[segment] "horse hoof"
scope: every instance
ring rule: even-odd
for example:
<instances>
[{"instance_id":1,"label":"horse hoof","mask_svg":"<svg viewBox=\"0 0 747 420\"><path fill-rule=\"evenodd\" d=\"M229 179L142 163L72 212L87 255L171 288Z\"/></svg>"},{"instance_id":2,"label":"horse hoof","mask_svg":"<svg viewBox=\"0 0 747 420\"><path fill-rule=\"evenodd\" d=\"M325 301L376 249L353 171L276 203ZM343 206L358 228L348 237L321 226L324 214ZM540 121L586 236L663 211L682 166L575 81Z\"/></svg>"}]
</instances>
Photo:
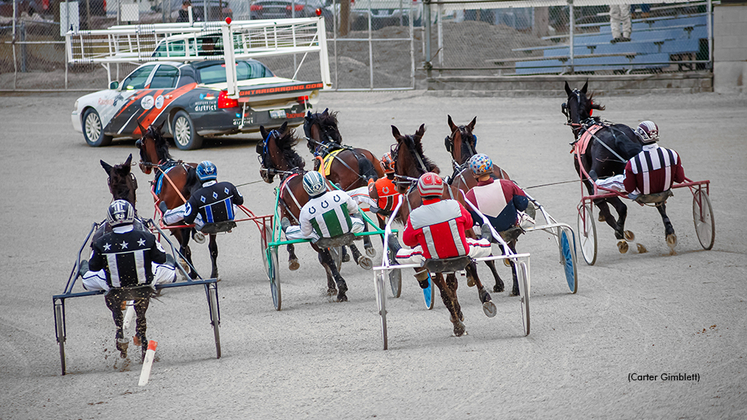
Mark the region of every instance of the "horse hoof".
<instances>
[{"instance_id":1,"label":"horse hoof","mask_svg":"<svg viewBox=\"0 0 747 420\"><path fill-rule=\"evenodd\" d=\"M677 238L676 234L672 233L666 236L666 242L670 249L674 250L677 244Z\"/></svg>"},{"instance_id":2,"label":"horse hoof","mask_svg":"<svg viewBox=\"0 0 747 420\"><path fill-rule=\"evenodd\" d=\"M493 292L500 293L502 293L505 289L505 287L503 283L502 282L493 286Z\"/></svg>"},{"instance_id":3,"label":"horse hoof","mask_svg":"<svg viewBox=\"0 0 747 420\"><path fill-rule=\"evenodd\" d=\"M467 282L468 287L472 287L475 286L475 282L473 278L472 277L468 277Z\"/></svg>"},{"instance_id":4,"label":"horse hoof","mask_svg":"<svg viewBox=\"0 0 747 420\"><path fill-rule=\"evenodd\" d=\"M373 264L371 259L367 257L363 256L361 256L358 261L358 265L366 270L370 270L373 268Z\"/></svg>"},{"instance_id":5,"label":"horse hoof","mask_svg":"<svg viewBox=\"0 0 747 420\"><path fill-rule=\"evenodd\" d=\"M605 216L601 214L599 214L598 219L599 222L605 222L606 220Z\"/></svg>"},{"instance_id":6,"label":"horse hoof","mask_svg":"<svg viewBox=\"0 0 747 420\"><path fill-rule=\"evenodd\" d=\"M648 252L646 248L643 244L637 243L637 250L639 254L647 253Z\"/></svg>"},{"instance_id":7,"label":"horse hoof","mask_svg":"<svg viewBox=\"0 0 747 420\"><path fill-rule=\"evenodd\" d=\"M494 317L497 313L497 309L495 305L492 301L488 301L483 303L482 307L484 312L486 316L490 318Z\"/></svg>"},{"instance_id":8,"label":"horse hoof","mask_svg":"<svg viewBox=\"0 0 747 420\"><path fill-rule=\"evenodd\" d=\"M629 247L628 243L624 240L619 240L617 243L617 245L618 249L621 254L624 254L628 252Z\"/></svg>"},{"instance_id":9,"label":"horse hoof","mask_svg":"<svg viewBox=\"0 0 747 420\"><path fill-rule=\"evenodd\" d=\"M205 236L202 232L196 231L195 231L192 236L194 241L198 244L204 244L205 242Z\"/></svg>"},{"instance_id":10,"label":"horse hoof","mask_svg":"<svg viewBox=\"0 0 747 420\"><path fill-rule=\"evenodd\" d=\"M289 270L294 271L299 269L300 267L300 265L297 259L291 259L293 260L289 260Z\"/></svg>"},{"instance_id":11,"label":"horse hoof","mask_svg":"<svg viewBox=\"0 0 747 420\"><path fill-rule=\"evenodd\" d=\"M626 230L624 232L624 236L625 240L630 241L634 241L635 239L635 235L632 231Z\"/></svg>"},{"instance_id":12,"label":"horse hoof","mask_svg":"<svg viewBox=\"0 0 747 420\"><path fill-rule=\"evenodd\" d=\"M503 262L506 267L511 267L511 263L509 259L504 259Z\"/></svg>"},{"instance_id":13,"label":"horse hoof","mask_svg":"<svg viewBox=\"0 0 747 420\"><path fill-rule=\"evenodd\" d=\"M513 289L509 296L519 296L520 294L520 292L518 288L517 289Z\"/></svg>"},{"instance_id":14,"label":"horse hoof","mask_svg":"<svg viewBox=\"0 0 747 420\"><path fill-rule=\"evenodd\" d=\"M191 272L190 274L190 278L194 280L195 279L197 279L198 275L196 272Z\"/></svg>"},{"instance_id":15,"label":"horse hoof","mask_svg":"<svg viewBox=\"0 0 747 420\"><path fill-rule=\"evenodd\" d=\"M365 250L367 256L371 258L375 257L376 255L376 250L372 247L366 247Z\"/></svg>"},{"instance_id":16,"label":"horse hoof","mask_svg":"<svg viewBox=\"0 0 747 420\"><path fill-rule=\"evenodd\" d=\"M465 325L460 321L454 322L454 326L453 330L456 337L460 337L465 333L466 329Z\"/></svg>"},{"instance_id":17,"label":"horse hoof","mask_svg":"<svg viewBox=\"0 0 747 420\"><path fill-rule=\"evenodd\" d=\"M335 288L328 288L327 292L327 296L333 296L337 294L337 289Z\"/></svg>"},{"instance_id":18,"label":"horse hoof","mask_svg":"<svg viewBox=\"0 0 747 420\"><path fill-rule=\"evenodd\" d=\"M348 300L348 298L344 292L340 292L337 297L337 302L347 302Z\"/></svg>"}]
</instances>

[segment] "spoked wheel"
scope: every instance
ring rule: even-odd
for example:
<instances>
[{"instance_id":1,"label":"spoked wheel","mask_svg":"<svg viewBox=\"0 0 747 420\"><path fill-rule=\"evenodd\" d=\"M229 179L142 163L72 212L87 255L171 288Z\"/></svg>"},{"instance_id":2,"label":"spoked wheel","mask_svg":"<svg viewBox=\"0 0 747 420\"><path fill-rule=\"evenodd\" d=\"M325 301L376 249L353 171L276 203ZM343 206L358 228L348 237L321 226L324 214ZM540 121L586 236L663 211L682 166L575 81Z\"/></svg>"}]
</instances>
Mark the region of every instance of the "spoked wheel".
<instances>
[{"instance_id":1,"label":"spoked wheel","mask_svg":"<svg viewBox=\"0 0 747 420\"><path fill-rule=\"evenodd\" d=\"M521 311L523 327L525 336L529 335L530 331L530 314L529 305L530 297L529 284L528 269L525 262L523 261L517 264L517 272L520 291Z\"/></svg>"},{"instance_id":2,"label":"spoked wheel","mask_svg":"<svg viewBox=\"0 0 747 420\"><path fill-rule=\"evenodd\" d=\"M429 310L433 309L435 302L435 287L432 280L430 272L428 275L428 287L425 289L423 289L425 307Z\"/></svg>"},{"instance_id":3,"label":"spoked wheel","mask_svg":"<svg viewBox=\"0 0 747 420\"><path fill-rule=\"evenodd\" d=\"M392 293L394 298L399 298L401 295L402 277L401 270L394 269L389 272L389 280ZM394 257L394 253L390 250L388 251L389 261L390 264L396 264Z\"/></svg>"},{"instance_id":4,"label":"spoked wheel","mask_svg":"<svg viewBox=\"0 0 747 420\"><path fill-rule=\"evenodd\" d=\"M269 275L273 303L277 311L280 311L282 302L281 293L281 284L279 274L278 255L278 251L277 247L271 247L266 251L269 255L268 259L269 267L268 271Z\"/></svg>"},{"instance_id":5,"label":"spoked wheel","mask_svg":"<svg viewBox=\"0 0 747 420\"><path fill-rule=\"evenodd\" d=\"M375 278L377 305L381 321L383 345L384 350L388 350L387 322L386 321L386 295L384 283L384 271L377 271Z\"/></svg>"},{"instance_id":6,"label":"spoked wheel","mask_svg":"<svg viewBox=\"0 0 747 420\"><path fill-rule=\"evenodd\" d=\"M702 188L695 191L693 198L693 215L696 234L701 245L704 249L709 250L713 247L715 239L715 223L710 200L708 195Z\"/></svg>"},{"instance_id":7,"label":"spoked wheel","mask_svg":"<svg viewBox=\"0 0 747 420\"><path fill-rule=\"evenodd\" d=\"M218 305L217 292L217 286L214 284L207 286L209 290L209 304L210 308L211 324L213 325L216 349L217 356L218 360L221 356L220 333L220 318Z\"/></svg>"},{"instance_id":8,"label":"spoked wheel","mask_svg":"<svg viewBox=\"0 0 747 420\"><path fill-rule=\"evenodd\" d=\"M59 344L59 348L61 365L62 375L66 374L65 344L66 337L65 336L63 313L63 309L62 305L55 304L54 308L55 314L55 325L57 337L57 340Z\"/></svg>"},{"instance_id":9,"label":"spoked wheel","mask_svg":"<svg viewBox=\"0 0 747 420\"><path fill-rule=\"evenodd\" d=\"M559 229L560 233L559 248L560 248L561 264L563 264L564 272L570 292L576 294L578 285L577 258L575 247L575 238L571 229L563 227Z\"/></svg>"},{"instance_id":10,"label":"spoked wheel","mask_svg":"<svg viewBox=\"0 0 747 420\"><path fill-rule=\"evenodd\" d=\"M267 226L263 226L260 233L260 245L262 257L263 265L268 279L271 279L271 275L269 270L270 266L269 262L268 243L268 238L271 238L271 230Z\"/></svg>"},{"instance_id":11,"label":"spoked wheel","mask_svg":"<svg viewBox=\"0 0 747 420\"><path fill-rule=\"evenodd\" d=\"M593 213L593 204L584 202L579 209L578 216L578 228L580 245L583 257L588 265L594 265L596 261L597 247L596 231Z\"/></svg>"}]
</instances>

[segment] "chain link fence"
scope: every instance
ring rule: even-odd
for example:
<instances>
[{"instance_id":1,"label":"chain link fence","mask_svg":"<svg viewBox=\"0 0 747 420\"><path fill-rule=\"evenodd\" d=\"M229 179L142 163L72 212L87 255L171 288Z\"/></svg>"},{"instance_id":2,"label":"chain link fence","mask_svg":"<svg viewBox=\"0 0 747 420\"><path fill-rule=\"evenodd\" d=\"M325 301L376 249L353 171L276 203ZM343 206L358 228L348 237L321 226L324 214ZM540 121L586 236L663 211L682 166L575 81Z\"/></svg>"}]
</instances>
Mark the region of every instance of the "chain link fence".
<instances>
[{"instance_id":1,"label":"chain link fence","mask_svg":"<svg viewBox=\"0 0 747 420\"><path fill-rule=\"evenodd\" d=\"M334 88L339 90L424 89L427 75L525 75L582 73L607 74L682 72L712 69L712 2L706 1L637 4L592 0L486 1L437 0L426 3L420 0L287 0L287 7L273 8L274 0L192 0L192 20L257 19L322 15L326 22L331 75ZM58 2L54 0L0 0L0 90L95 90L105 88L108 77L101 65L66 65L63 35L70 27L82 29L102 29L118 24L149 24L190 19L183 0L82 0L78 2ZM292 78L297 61L314 59L297 56L261 60L280 76ZM625 21L630 18L630 30L621 24L619 34L611 28L611 9ZM111 77L120 80L136 67L120 63Z\"/></svg>"}]
</instances>

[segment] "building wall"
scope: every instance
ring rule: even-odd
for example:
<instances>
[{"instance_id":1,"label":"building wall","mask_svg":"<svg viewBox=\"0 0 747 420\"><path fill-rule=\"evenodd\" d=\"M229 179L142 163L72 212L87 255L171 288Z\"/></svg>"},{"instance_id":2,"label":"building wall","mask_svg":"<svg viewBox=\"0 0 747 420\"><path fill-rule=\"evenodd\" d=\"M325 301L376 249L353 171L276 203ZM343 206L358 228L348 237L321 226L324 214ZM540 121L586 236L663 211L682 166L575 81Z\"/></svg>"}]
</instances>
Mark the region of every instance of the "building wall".
<instances>
[{"instance_id":1,"label":"building wall","mask_svg":"<svg viewBox=\"0 0 747 420\"><path fill-rule=\"evenodd\" d=\"M715 92L722 93L747 92L745 85L747 81L747 2L728 2L722 1L722 5L714 5L714 88Z\"/></svg>"}]
</instances>

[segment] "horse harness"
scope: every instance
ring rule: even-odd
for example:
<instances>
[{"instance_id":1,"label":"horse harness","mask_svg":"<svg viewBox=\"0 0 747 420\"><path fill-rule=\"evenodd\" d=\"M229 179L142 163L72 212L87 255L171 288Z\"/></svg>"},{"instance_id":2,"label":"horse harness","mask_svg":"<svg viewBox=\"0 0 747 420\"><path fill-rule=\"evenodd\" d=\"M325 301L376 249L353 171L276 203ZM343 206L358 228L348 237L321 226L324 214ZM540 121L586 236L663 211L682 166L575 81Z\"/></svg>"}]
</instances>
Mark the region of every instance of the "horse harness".
<instances>
[{"instance_id":1,"label":"horse harness","mask_svg":"<svg viewBox=\"0 0 747 420\"><path fill-rule=\"evenodd\" d=\"M609 128L617 143L617 136L615 132L620 131L610 123L602 121L598 118L590 118L581 123L568 123L572 128L576 139L571 144L572 148L570 153L576 153L580 155L585 154L586 149L590 143L592 138L596 140L618 159L620 164L628 162L595 134L605 128Z\"/></svg>"},{"instance_id":2,"label":"horse harness","mask_svg":"<svg viewBox=\"0 0 747 420\"><path fill-rule=\"evenodd\" d=\"M331 140L329 136L322 130L323 135L327 137L327 141L320 142L310 137L307 131L306 140L317 145L313 151L314 158L319 161L319 169L326 178L325 164L328 164L331 169L331 160L339 162L353 173L357 175L358 179L366 180L367 178L354 169L342 159L338 157L338 154L343 151L348 150L352 152L355 158L359 161L366 158L354 150L356 149L347 145L343 145ZM342 190L347 190L348 186Z\"/></svg>"}]
</instances>

